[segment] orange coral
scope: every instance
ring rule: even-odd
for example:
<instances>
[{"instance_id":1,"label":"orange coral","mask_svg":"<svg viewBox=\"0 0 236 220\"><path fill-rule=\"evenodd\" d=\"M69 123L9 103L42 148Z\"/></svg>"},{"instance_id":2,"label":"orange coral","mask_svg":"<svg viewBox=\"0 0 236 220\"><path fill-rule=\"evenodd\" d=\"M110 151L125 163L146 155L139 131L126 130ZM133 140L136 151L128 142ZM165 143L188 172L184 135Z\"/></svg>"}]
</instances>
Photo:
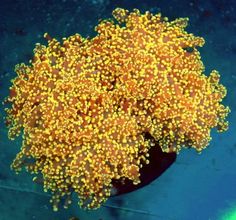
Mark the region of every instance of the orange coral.
<instances>
[{"instance_id":1,"label":"orange coral","mask_svg":"<svg viewBox=\"0 0 236 220\"><path fill-rule=\"evenodd\" d=\"M52 191L52 201L55 211L61 198L70 196L72 192L76 192L80 199L80 205L90 208L97 208L110 196L111 184L112 179L128 178L135 184L139 183L139 170L142 164L148 163L148 151L153 145L150 140L146 139L144 134L149 133L165 152L179 152L182 147L191 147L199 151L205 148L211 139L210 132L213 127L217 127L220 132L227 129L225 118L230 110L220 103L226 94L226 89L219 82L219 73L213 70L208 78L203 74L204 66L197 48L203 46L204 39L188 33L183 29L187 26L188 19L182 18L169 22L167 18L163 18L160 14L154 15L149 12L142 14L137 10L130 12L119 8L113 11L113 15L117 21L107 20L101 22L96 28L98 34L94 38L86 39L77 34L68 38L64 38L62 44L45 33L48 42L48 46L37 44L34 53L34 57L29 65L21 64L16 66L17 77L13 81L8 100L13 105L7 110L8 116L6 122L10 123L9 137L13 138L23 130L23 144L20 152L12 164L12 168L19 172L24 166L31 173L42 175L44 189ZM68 198L67 204L71 203Z\"/></svg>"}]
</instances>

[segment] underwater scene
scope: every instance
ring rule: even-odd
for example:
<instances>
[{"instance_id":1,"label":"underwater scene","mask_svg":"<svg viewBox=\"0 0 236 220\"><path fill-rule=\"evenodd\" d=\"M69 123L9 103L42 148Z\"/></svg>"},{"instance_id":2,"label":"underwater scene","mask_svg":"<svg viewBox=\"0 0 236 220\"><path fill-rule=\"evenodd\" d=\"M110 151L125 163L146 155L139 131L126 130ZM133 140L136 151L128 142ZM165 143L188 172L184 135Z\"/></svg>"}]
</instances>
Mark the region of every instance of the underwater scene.
<instances>
[{"instance_id":1,"label":"underwater scene","mask_svg":"<svg viewBox=\"0 0 236 220\"><path fill-rule=\"evenodd\" d=\"M0 5L0 94L1 98L0 123L0 220L169 220L236 220L236 66L236 2L232 0L144 0L122 1L108 0L38 0L33 1L9 0L1 0Z\"/></svg>"}]
</instances>

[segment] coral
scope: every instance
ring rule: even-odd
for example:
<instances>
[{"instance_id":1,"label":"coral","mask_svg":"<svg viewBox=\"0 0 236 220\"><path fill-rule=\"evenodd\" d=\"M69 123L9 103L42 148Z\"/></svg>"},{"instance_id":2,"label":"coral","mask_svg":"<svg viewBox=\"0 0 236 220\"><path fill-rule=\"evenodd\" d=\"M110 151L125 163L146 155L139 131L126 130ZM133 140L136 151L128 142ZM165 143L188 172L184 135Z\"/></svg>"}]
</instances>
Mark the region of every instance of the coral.
<instances>
[{"instance_id":1,"label":"coral","mask_svg":"<svg viewBox=\"0 0 236 220\"><path fill-rule=\"evenodd\" d=\"M118 8L112 12L115 19L101 21L96 28L97 35L93 38L84 38L77 34L64 39L61 43L47 34L48 46L37 44L34 50L34 56L29 65L21 64L16 66L17 77L13 79L8 100L12 105L7 110L8 115L6 122L9 127L9 138L13 139L22 132L23 136L22 147L11 167L18 172L24 167L29 172L35 175L34 181L41 177L45 191L49 190L52 194L51 202L56 211L61 198L66 198L65 208L71 203L70 196L74 191L78 194L80 205L86 208L97 208L109 198L113 179L121 179L128 178L135 184L139 183L139 169L148 162L149 150L157 142L164 152L178 152L185 147L192 147L199 152L207 146L211 138L210 133L212 128L217 127L219 131L225 131L228 125L225 119L230 109L221 103L226 94L226 88L219 83L220 74L214 70L208 76L204 75L204 67L197 47L203 46L205 40L184 30L188 22L188 18L182 18L171 21L159 14L154 15L149 12L142 14L136 9L131 12ZM146 133L152 136L153 140L145 138Z\"/></svg>"}]
</instances>

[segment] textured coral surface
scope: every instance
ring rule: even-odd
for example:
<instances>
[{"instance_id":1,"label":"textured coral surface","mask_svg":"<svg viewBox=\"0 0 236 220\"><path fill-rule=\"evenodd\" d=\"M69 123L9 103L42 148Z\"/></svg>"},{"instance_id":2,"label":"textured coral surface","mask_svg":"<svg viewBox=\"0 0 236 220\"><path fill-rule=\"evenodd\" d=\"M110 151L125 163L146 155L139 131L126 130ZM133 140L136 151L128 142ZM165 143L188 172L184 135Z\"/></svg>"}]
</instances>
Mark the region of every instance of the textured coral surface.
<instances>
[{"instance_id":1,"label":"textured coral surface","mask_svg":"<svg viewBox=\"0 0 236 220\"><path fill-rule=\"evenodd\" d=\"M96 27L97 35L93 38L84 38L77 34L64 39L60 42L46 34L47 46L37 44L34 52L34 56L29 65L21 64L16 66L17 77L13 79L8 100L12 105L7 110L8 115L6 122L9 127L9 137L12 139L23 132L23 145L11 167L18 172L24 167L31 173L35 174L35 181L42 180L45 191L51 190L54 210L56 211L61 198L66 197L65 207L69 206L71 193L75 191L80 199L80 205L87 208L97 208L110 196L111 184L112 179L119 179L128 178L135 184L139 184L139 170L142 164L148 163L148 150L157 142L164 152L178 152L184 147L193 147L199 152L209 144L211 129L215 127L221 132L227 129L225 118L230 110L220 103L226 94L226 88L219 83L219 73L213 69L209 76L204 75L204 67L197 47L203 46L204 39L193 35L184 30L187 25L188 19L182 18L171 21L159 14L154 15L149 12L142 14L137 10L130 12L119 8L113 11L114 20L104 20ZM146 132L152 136L153 140L145 139Z\"/></svg>"}]
</instances>

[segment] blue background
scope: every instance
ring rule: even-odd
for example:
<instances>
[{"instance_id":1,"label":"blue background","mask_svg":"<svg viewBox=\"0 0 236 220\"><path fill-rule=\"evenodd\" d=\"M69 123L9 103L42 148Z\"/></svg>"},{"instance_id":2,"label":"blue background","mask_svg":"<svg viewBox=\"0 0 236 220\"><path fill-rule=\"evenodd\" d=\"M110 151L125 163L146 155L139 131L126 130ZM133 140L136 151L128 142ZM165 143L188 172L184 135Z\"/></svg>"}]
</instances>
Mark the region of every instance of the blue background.
<instances>
[{"instance_id":1,"label":"blue background","mask_svg":"<svg viewBox=\"0 0 236 220\"><path fill-rule=\"evenodd\" d=\"M206 75L213 69L217 69L221 74L221 82L228 88L228 94L223 103L231 107L231 113L228 118L230 122L230 127L228 131L222 134L212 131L212 140L209 147L200 154L192 150L182 150L177 159L176 163L154 182L144 188L129 194L109 199L107 203L100 209L96 211L82 211L75 202L68 210L62 208L57 212L52 211L49 201L49 195L45 194L40 187L32 183L32 176L24 172L17 176L9 168L12 161L21 146L21 138L12 142L7 139L7 131L2 120L4 115L1 105L0 136L0 220L11 220L15 219L24 220L36 219L53 220L65 220L75 216L81 220L128 220L132 219L143 220L210 220L233 219L221 217L226 213L236 209L236 127L235 122L236 114L236 104L235 100L236 88L236 2L232 0L154 0L150 1L126 0L73 0L23 1L1 0L0 5L0 95L1 102L7 94L11 79L15 76L14 69L15 63L26 62L32 57L32 52L36 42L46 43L42 36L46 32L58 39L79 33L85 36L93 36L95 26L100 18L109 18L113 9L117 7L123 7L128 9L139 8L142 12L148 10L154 13L160 12L171 20L180 17L189 17L190 21L187 30L206 39L206 44L200 51L206 67Z\"/></svg>"}]
</instances>

